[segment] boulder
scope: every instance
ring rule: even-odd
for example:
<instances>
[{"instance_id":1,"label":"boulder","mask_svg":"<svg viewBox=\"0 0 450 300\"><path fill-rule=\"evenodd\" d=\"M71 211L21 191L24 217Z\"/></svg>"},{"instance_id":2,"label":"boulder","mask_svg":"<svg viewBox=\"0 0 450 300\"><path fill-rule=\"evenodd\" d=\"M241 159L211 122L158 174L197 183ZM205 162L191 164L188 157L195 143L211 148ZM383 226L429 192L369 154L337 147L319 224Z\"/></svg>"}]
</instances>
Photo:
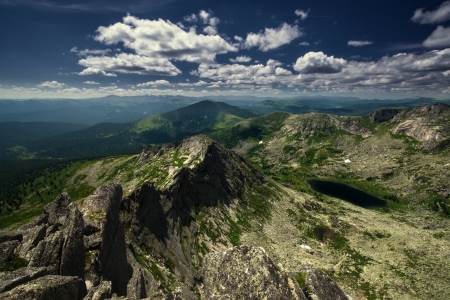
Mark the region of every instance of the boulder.
<instances>
[{"instance_id":1,"label":"boulder","mask_svg":"<svg viewBox=\"0 0 450 300\"><path fill-rule=\"evenodd\" d=\"M256 248L243 246L228 249L223 252L219 252L208 254L205 258L203 268L203 279L206 299L302 299L306 300L297 282L281 267L276 265L269 257L263 248Z\"/></svg>"},{"instance_id":2,"label":"boulder","mask_svg":"<svg viewBox=\"0 0 450 300\"><path fill-rule=\"evenodd\" d=\"M320 270L308 267L305 267L302 271L305 275L305 286L303 290L305 294L309 300L348 300L348 298L345 294L340 288L330 277Z\"/></svg>"},{"instance_id":3,"label":"boulder","mask_svg":"<svg viewBox=\"0 0 450 300\"><path fill-rule=\"evenodd\" d=\"M18 286L11 290L0 294L0 299L7 300L27 300L29 299L52 300L56 299L61 300L70 300L83 299L84 293L83 291L84 283L81 278L74 276L69 276L47 275Z\"/></svg>"}]
</instances>

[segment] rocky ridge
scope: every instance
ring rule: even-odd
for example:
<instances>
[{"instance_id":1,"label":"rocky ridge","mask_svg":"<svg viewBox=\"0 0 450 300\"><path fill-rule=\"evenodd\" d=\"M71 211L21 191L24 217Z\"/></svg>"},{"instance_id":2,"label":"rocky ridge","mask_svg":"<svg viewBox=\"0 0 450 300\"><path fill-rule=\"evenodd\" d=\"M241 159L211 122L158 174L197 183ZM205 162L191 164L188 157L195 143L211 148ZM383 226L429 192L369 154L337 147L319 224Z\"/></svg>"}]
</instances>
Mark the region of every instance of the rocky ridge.
<instances>
[{"instance_id":1,"label":"rocky ridge","mask_svg":"<svg viewBox=\"0 0 450 300\"><path fill-rule=\"evenodd\" d=\"M239 243L240 231L258 226L270 217L270 208L278 199L282 190L239 156L227 150L203 135L188 138L156 151L149 150L143 152L137 164L136 173L143 172L145 164L150 171L146 182L124 198L121 185L111 183L100 187L79 203L72 202L68 194L63 193L45 206L43 215L13 232L0 232L0 248L3 254L1 258L7 263L21 263L23 267L16 270L0 273L0 299L107 299L120 297L130 299L226 299L230 291L217 291L210 297L207 282L215 282L214 276L232 276L234 283L245 282L248 268L255 274L260 274L268 288L265 292L260 289L260 279L247 284L241 295L265 295L270 299L306 299L293 275L274 263L262 249L245 247L229 248ZM229 272L222 270L218 273L213 263L221 259L230 266ZM255 266L254 261L265 262Z\"/></svg>"}]
</instances>

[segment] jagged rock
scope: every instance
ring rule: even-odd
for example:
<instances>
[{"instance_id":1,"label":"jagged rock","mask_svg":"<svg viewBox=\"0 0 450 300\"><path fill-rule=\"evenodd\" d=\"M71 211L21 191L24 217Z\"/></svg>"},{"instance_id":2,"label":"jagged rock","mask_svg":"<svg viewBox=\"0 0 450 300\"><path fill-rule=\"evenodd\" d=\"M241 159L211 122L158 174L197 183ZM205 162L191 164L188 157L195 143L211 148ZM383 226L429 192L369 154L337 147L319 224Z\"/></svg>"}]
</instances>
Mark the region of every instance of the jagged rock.
<instances>
[{"instance_id":1,"label":"jagged rock","mask_svg":"<svg viewBox=\"0 0 450 300\"><path fill-rule=\"evenodd\" d=\"M0 266L2 265L13 258L15 249L16 249L20 241L14 240L11 241L7 241L0 244Z\"/></svg>"},{"instance_id":2,"label":"jagged rock","mask_svg":"<svg viewBox=\"0 0 450 300\"><path fill-rule=\"evenodd\" d=\"M87 294L83 300L103 300L112 298L112 285L110 281L102 281L99 285L91 289L88 294Z\"/></svg>"},{"instance_id":3,"label":"jagged rock","mask_svg":"<svg viewBox=\"0 0 450 300\"><path fill-rule=\"evenodd\" d=\"M306 299L297 282L281 268L274 263L268 256L263 248L257 248L242 246L229 249L223 252L218 252L206 255L203 268L203 276L206 299Z\"/></svg>"},{"instance_id":4,"label":"jagged rock","mask_svg":"<svg viewBox=\"0 0 450 300\"><path fill-rule=\"evenodd\" d=\"M52 209L47 209L49 220L53 220L54 225L59 224L56 232L47 231L48 235L42 240L38 244L33 251L29 264L30 267L46 267L49 274L59 275L77 276L84 279L84 242L83 235L84 225L82 216L75 203L71 203L70 197L66 194L62 194L55 199L55 203L50 203L45 207ZM62 204L67 205L65 208ZM66 213L65 217L62 212Z\"/></svg>"},{"instance_id":5,"label":"jagged rock","mask_svg":"<svg viewBox=\"0 0 450 300\"><path fill-rule=\"evenodd\" d=\"M36 247L40 241L44 239L46 235L47 226L45 225L39 225L35 227L30 229L29 229L27 234L25 238L22 243L21 248L19 252L19 255L26 258L28 258L33 254L29 252Z\"/></svg>"},{"instance_id":6,"label":"jagged rock","mask_svg":"<svg viewBox=\"0 0 450 300\"><path fill-rule=\"evenodd\" d=\"M0 294L0 299L7 300L30 300L34 299L45 300L52 300L56 299L61 300L68 300L83 299L84 293L83 291L84 283L81 278L73 276L68 276L48 275L31 281L25 284L23 284L9 291Z\"/></svg>"},{"instance_id":7,"label":"jagged rock","mask_svg":"<svg viewBox=\"0 0 450 300\"><path fill-rule=\"evenodd\" d=\"M23 268L13 271L0 273L0 293L8 291L20 285L28 282L34 279L44 276L47 272L45 267L38 268Z\"/></svg>"},{"instance_id":8,"label":"jagged rock","mask_svg":"<svg viewBox=\"0 0 450 300\"><path fill-rule=\"evenodd\" d=\"M369 118L372 124L373 123L380 123L388 121L395 117L401 110L402 109L382 109L380 110L376 110L369 114Z\"/></svg>"},{"instance_id":9,"label":"jagged rock","mask_svg":"<svg viewBox=\"0 0 450 300\"><path fill-rule=\"evenodd\" d=\"M93 256L93 262L87 275L87 279L92 282L93 286L97 286L101 280L112 282L112 292L122 296L127 295L127 285L132 275L132 270L127 261L125 235L123 225L119 219L120 207L122 195L122 186L114 184L109 184L98 188L89 196L84 201L82 211L83 216L86 225L83 232L94 233L85 240L87 249L99 249L91 252Z\"/></svg>"},{"instance_id":10,"label":"jagged rock","mask_svg":"<svg viewBox=\"0 0 450 300\"><path fill-rule=\"evenodd\" d=\"M53 201L48 204L44 206L44 214L48 216L47 223L51 225L60 225L64 224L65 219L70 212L69 207L70 202L71 204L71 199L68 194L64 192L57 196Z\"/></svg>"},{"instance_id":11,"label":"jagged rock","mask_svg":"<svg viewBox=\"0 0 450 300\"><path fill-rule=\"evenodd\" d=\"M84 228L84 222L82 216L75 203L71 203L69 206L70 212L64 224L64 241L62 245L61 254L60 270L59 275L77 276L84 279L84 265L85 259L84 238L83 234Z\"/></svg>"},{"instance_id":12,"label":"jagged rock","mask_svg":"<svg viewBox=\"0 0 450 300\"><path fill-rule=\"evenodd\" d=\"M345 294L339 287L330 277L320 270L308 267L305 267L302 271L305 275L305 286L303 290L305 294L309 300L348 300L348 298Z\"/></svg>"}]
</instances>

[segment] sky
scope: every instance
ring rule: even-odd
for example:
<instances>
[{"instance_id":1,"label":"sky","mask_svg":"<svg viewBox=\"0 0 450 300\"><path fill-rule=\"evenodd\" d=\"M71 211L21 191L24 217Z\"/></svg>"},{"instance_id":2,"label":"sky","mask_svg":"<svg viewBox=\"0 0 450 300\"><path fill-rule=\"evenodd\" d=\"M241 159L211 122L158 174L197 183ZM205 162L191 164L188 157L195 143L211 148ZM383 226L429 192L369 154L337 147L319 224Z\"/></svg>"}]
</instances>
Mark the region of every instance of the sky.
<instances>
[{"instance_id":1,"label":"sky","mask_svg":"<svg viewBox=\"0 0 450 300\"><path fill-rule=\"evenodd\" d=\"M257 0L136 0L130 1L108 0L0 0L0 98L87 98L111 95L127 96L150 95L183 95L188 96L243 95L286 97L318 95L353 96L371 99L428 97L450 99L450 1L419 0L316 0L278 1Z\"/></svg>"}]
</instances>

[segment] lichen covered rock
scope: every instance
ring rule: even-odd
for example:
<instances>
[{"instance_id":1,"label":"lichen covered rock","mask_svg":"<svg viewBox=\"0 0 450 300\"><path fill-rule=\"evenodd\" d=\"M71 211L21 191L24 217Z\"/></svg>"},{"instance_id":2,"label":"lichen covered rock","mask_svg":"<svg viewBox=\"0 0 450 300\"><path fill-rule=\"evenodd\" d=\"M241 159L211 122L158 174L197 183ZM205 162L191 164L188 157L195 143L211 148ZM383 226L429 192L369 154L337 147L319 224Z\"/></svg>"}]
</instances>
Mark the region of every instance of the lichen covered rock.
<instances>
[{"instance_id":1,"label":"lichen covered rock","mask_svg":"<svg viewBox=\"0 0 450 300\"><path fill-rule=\"evenodd\" d=\"M297 282L284 270L273 262L269 257L263 248L257 248L243 246L231 248L223 252L218 252L207 255L204 262L203 275L206 299L306 299Z\"/></svg>"},{"instance_id":2,"label":"lichen covered rock","mask_svg":"<svg viewBox=\"0 0 450 300\"><path fill-rule=\"evenodd\" d=\"M305 294L309 300L348 300L348 298L345 294L339 287L330 277L320 270L308 267L305 267L302 271L305 275L305 285L304 289Z\"/></svg>"}]
</instances>

